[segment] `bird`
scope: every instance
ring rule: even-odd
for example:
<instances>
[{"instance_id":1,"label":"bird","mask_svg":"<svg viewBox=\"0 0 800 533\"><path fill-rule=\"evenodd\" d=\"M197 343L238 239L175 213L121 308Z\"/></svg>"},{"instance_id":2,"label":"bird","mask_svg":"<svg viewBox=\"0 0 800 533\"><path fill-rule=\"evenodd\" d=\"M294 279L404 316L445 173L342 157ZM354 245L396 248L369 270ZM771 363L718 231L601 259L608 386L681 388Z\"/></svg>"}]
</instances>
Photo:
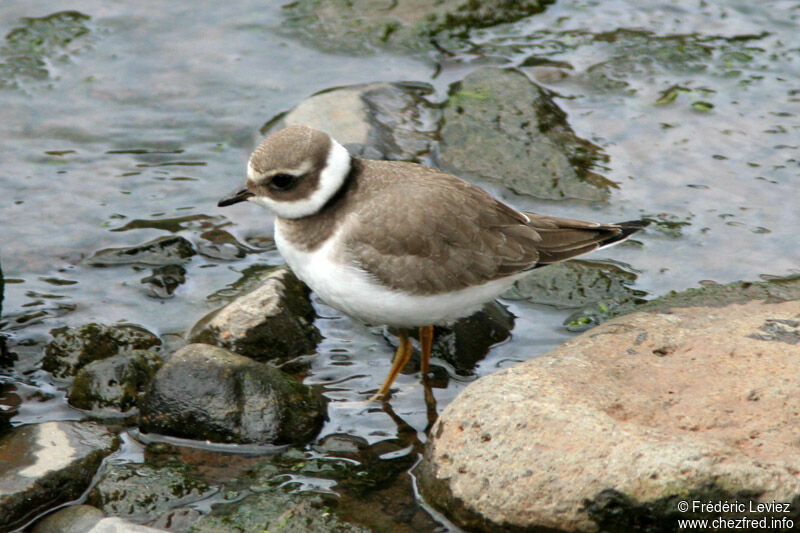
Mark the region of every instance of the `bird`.
<instances>
[{"instance_id":1,"label":"bird","mask_svg":"<svg viewBox=\"0 0 800 533\"><path fill-rule=\"evenodd\" d=\"M412 355L409 331L418 328L422 356L420 369L424 380L429 371L434 325L446 325L470 315L506 291L515 281L536 269L622 241L649 224L645 219L606 225L515 210L477 186L442 170L410 162L356 158L329 134L303 125L291 125L266 137L249 157L245 185L217 202L222 207L248 201L266 208L274 214L274 243L291 270L327 304L364 323L399 328L399 343L389 374L371 399L385 399L394 381Z\"/></svg>"}]
</instances>

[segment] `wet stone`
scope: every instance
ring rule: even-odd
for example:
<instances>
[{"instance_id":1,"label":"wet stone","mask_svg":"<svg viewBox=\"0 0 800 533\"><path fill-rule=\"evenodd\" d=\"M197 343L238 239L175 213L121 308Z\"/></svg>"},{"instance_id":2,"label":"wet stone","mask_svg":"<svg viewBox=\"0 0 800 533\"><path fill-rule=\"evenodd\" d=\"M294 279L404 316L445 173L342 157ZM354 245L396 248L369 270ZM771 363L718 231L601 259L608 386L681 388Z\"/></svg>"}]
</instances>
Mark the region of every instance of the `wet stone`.
<instances>
[{"instance_id":1,"label":"wet stone","mask_svg":"<svg viewBox=\"0 0 800 533\"><path fill-rule=\"evenodd\" d=\"M389 3L381 3L370 0L299 0L286 6L287 20L286 27L326 50L334 49L350 52L361 52L384 48L435 52L433 40L464 39L470 28L481 28L514 21L543 11L553 0L485 0L480 2L461 0L444 2L436 0L401 0Z\"/></svg>"},{"instance_id":2,"label":"wet stone","mask_svg":"<svg viewBox=\"0 0 800 533\"><path fill-rule=\"evenodd\" d=\"M0 87L17 87L22 82L29 80L45 80L49 78L55 65L68 63L71 57L89 44L90 26L90 17L76 11L62 11L38 18L28 17L20 19L21 25L10 31L5 37L5 42L0 48Z\"/></svg>"},{"instance_id":3,"label":"wet stone","mask_svg":"<svg viewBox=\"0 0 800 533\"><path fill-rule=\"evenodd\" d=\"M180 265L166 265L153 269L152 274L142 279L141 283L146 284L149 292L153 297L164 299L173 297L175 290L185 282L186 269Z\"/></svg>"},{"instance_id":4,"label":"wet stone","mask_svg":"<svg viewBox=\"0 0 800 533\"><path fill-rule=\"evenodd\" d=\"M161 356L156 352L145 350L131 350L106 359L92 362L80 369L75 376L69 395L69 403L78 408L91 411L98 416L128 416L136 413L135 407L139 397L162 364Z\"/></svg>"},{"instance_id":5,"label":"wet stone","mask_svg":"<svg viewBox=\"0 0 800 533\"><path fill-rule=\"evenodd\" d=\"M186 438L222 442L255 443L289 443L307 441L318 432L326 415L324 402L313 390L277 369L214 346L203 344L191 344L177 351L158 372L140 404L140 425L142 430Z\"/></svg>"},{"instance_id":6,"label":"wet stone","mask_svg":"<svg viewBox=\"0 0 800 533\"><path fill-rule=\"evenodd\" d=\"M191 342L212 344L258 360L288 360L301 355L313 353L321 336L313 322L315 314L309 298L310 290L287 268L283 267L271 271L261 278L261 284L254 290L237 298L229 304L205 317L195 326L190 334Z\"/></svg>"},{"instance_id":7,"label":"wet stone","mask_svg":"<svg viewBox=\"0 0 800 533\"><path fill-rule=\"evenodd\" d=\"M88 505L77 505L67 507L49 515L34 526L30 533L156 533L160 532L166 533L166 530L153 528L133 523L117 517L111 517L105 518L102 512L96 508Z\"/></svg>"},{"instance_id":8,"label":"wet stone","mask_svg":"<svg viewBox=\"0 0 800 533\"><path fill-rule=\"evenodd\" d=\"M89 493L87 502L101 509L108 515L113 515L137 523L150 523L158 519L162 519L174 509L208 497L217 490L206 483L196 479L189 475L186 468L172 467L155 468L147 465L137 464L112 464Z\"/></svg>"},{"instance_id":9,"label":"wet stone","mask_svg":"<svg viewBox=\"0 0 800 533\"><path fill-rule=\"evenodd\" d=\"M182 236L167 236L158 238L143 244L128 247L104 249L96 252L84 261L87 265L98 266L105 266L128 265L134 264L152 266L161 266L177 264L182 264L197 253L191 243Z\"/></svg>"},{"instance_id":10,"label":"wet stone","mask_svg":"<svg viewBox=\"0 0 800 533\"><path fill-rule=\"evenodd\" d=\"M17 414L18 408L22 401L21 397L17 392L17 387L10 382L6 382L0 381L0 437L12 428L11 419Z\"/></svg>"},{"instance_id":11,"label":"wet stone","mask_svg":"<svg viewBox=\"0 0 800 533\"><path fill-rule=\"evenodd\" d=\"M595 161L605 158L598 147L575 136L566 122L566 116L546 92L520 72L512 69L484 68L472 73L451 87L450 96L444 107L438 162L442 168L463 177L476 176L500 182L514 192L543 199L576 199L596 201L607 199L612 182L591 171Z\"/></svg>"},{"instance_id":12,"label":"wet stone","mask_svg":"<svg viewBox=\"0 0 800 533\"><path fill-rule=\"evenodd\" d=\"M17 428L0 439L0 530L9 530L22 525L48 509L77 498L88 486L103 458L119 447L119 439L101 426L93 423L60 421L29 425Z\"/></svg>"},{"instance_id":13,"label":"wet stone","mask_svg":"<svg viewBox=\"0 0 800 533\"><path fill-rule=\"evenodd\" d=\"M161 345L160 339L142 327L128 324L108 326L95 323L91 323L75 328L58 328L51 331L53 339L45 348L45 355L42 362L42 368L59 378L73 377L80 368L91 362L114 356L124 351L138 349L147 350Z\"/></svg>"},{"instance_id":14,"label":"wet stone","mask_svg":"<svg viewBox=\"0 0 800 533\"><path fill-rule=\"evenodd\" d=\"M509 299L524 299L533 303L553 306L562 309L580 309L569 316L565 324L570 331L582 331L613 317L615 310L625 305L643 303L647 293L631 288L637 278L636 274L615 264L581 260L572 260L533 270L530 274L516 282L502 297Z\"/></svg>"},{"instance_id":15,"label":"wet stone","mask_svg":"<svg viewBox=\"0 0 800 533\"><path fill-rule=\"evenodd\" d=\"M423 83L377 83L349 86L325 91L315 94L284 115L270 121L261 131L266 135L290 125L305 125L325 132L347 147L353 155L366 158L423 162L430 163L430 153L434 150L436 130L442 113L425 98L434 91L431 85Z\"/></svg>"}]
</instances>

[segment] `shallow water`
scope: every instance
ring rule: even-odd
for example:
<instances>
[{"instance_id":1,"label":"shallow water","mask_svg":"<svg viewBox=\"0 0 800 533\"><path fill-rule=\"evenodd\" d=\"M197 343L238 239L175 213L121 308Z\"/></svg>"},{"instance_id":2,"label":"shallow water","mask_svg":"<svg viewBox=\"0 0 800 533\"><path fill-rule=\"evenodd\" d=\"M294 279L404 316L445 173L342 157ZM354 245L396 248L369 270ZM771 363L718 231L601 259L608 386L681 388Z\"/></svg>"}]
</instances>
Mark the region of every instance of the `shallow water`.
<instances>
[{"instance_id":1,"label":"shallow water","mask_svg":"<svg viewBox=\"0 0 800 533\"><path fill-rule=\"evenodd\" d=\"M482 184L519 208L571 217L611 221L649 217L666 223L637 238L644 246L620 246L594 254L593 259L612 258L639 274L634 288L656 296L711 280L718 282L795 274L800 268L798 240L800 181L799 136L800 128L800 54L796 33L800 12L797 2L614 1L557 3L542 14L511 25L474 32L471 46L459 47L442 63L385 51L355 56L321 52L284 33L281 2L114 3L76 0L68 7L89 16L86 33L46 57L43 77L13 76L0 91L2 98L0 140L4 148L0 177L0 259L6 279L3 324L17 363L0 371L0 379L14 383L24 401L15 423L84 417L66 404L60 385L38 367L50 329L93 321L138 323L178 346L186 330L221 302L210 296L236 282L248 266L282 262L271 245L272 218L256 206L218 209L215 201L242 182L246 160L263 123L321 89L364 82L412 80L433 84L435 101L445 99L448 85L485 63L519 66L554 92L576 134L601 146L610 159L599 172L619 184L608 203L546 202L518 196L493 184ZM424 443L428 417L417 375L400 375L391 414L364 401L386 375L393 350L380 329L367 328L317 301L318 324L324 336L305 382L324 387L331 402L322 435L345 433L376 442L398 436L398 416ZM143 266L91 267L81 261L100 249L138 244L169 234L182 235L200 247L225 238L225 232L263 252L228 261L197 254L186 266L186 281L169 300L154 297L142 280L153 273ZM441 362L452 378L434 392L439 410L474 378L543 353L571 336L561 325L570 311L507 301L517 319L512 339L494 348L470 376L459 376ZM44 17L62 8L59 2L8 0L0 5L0 35L20 26L20 17ZM562 79L535 65L561 65L569 75Z\"/></svg>"}]
</instances>

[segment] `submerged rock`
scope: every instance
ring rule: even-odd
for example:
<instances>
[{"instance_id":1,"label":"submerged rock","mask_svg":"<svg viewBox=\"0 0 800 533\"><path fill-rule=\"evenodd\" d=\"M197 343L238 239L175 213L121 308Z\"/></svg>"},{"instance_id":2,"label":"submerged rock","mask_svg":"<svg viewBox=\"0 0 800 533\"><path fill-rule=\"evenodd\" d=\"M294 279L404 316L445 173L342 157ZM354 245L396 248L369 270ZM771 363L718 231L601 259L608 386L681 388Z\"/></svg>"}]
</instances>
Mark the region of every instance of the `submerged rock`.
<instances>
[{"instance_id":1,"label":"submerged rock","mask_svg":"<svg viewBox=\"0 0 800 533\"><path fill-rule=\"evenodd\" d=\"M102 460L119 446L119 439L101 426L91 423L59 421L28 425L15 429L0 439L0 530L12 530L51 508L79 497L88 486Z\"/></svg>"},{"instance_id":2,"label":"submerged rock","mask_svg":"<svg viewBox=\"0 0 800 533\"><path fill-rule=\"evenodd\" d=\"M89 44L88 39L90 33L89 16L76 11L61 11L42 17L25 17L20 20L21 24L6 34L4 43L0 48L0 87L17 87L22 82L29 80L45 80L50 77L55 65L69 62L71 55L78 53L81 49Z\"/></svg>"},{"instance_id":3,"label":"submerged rock","mask_svg":"<svg viewBox=\"0 0 800 533\"><path fill-rule=\"evenodd\" d=\"M181 437L219 442L258 443L289 443L306 441L318 432L326 414L324 402L311 389L277 369L217 347L204 344L191 344L177 351L159 371L140 404L140 425L143 430Z\"/></svg>"},{"instance_id":4,"label":"submerged rock","mask_svg":"<svg viewBox=\"0 0 800 533\"><path fill-rule=\"evenodd\" d=\"M398 0L387 4L368 0L299 0L286 6L288 18L286 26L298 33L325 50L335 49L351 52L361 52L378 48L417 50L434 50L434 39L464 38L469 28L480 28L513 21L541 12L554 0L485 0L478 2L471 0L442 1L438 0Z\"/></svg>"},{"instance_id":5,"label":"submerged rock","mask_svg":"<svg viewBox=\"0 0 800 533\"><path fill-rule=\"evenodd\" d=\"M98 266L110 266L136 264L152 266L160 266L182 264L197 253L191 243L182 236L173 235L158 238L143 244L119 248L111 248L97 251L84 261L87 265Z\"/></svg>"},{"instance_id":6,"label":"submerged rock","mask_svg":"<svg viewBox=\"0 0 800 533\"><path fill-rule=\"evenodd\" d=\"M309 298L310 290L287 268L283 267L271 271L262 278L260 286L248 293L237 298L229 304L205 317L195 326L190 334L190 342L212 344L258 360L287 360L303 354L313 353L322 336L313 324L315 313Z\"/></svg>"},{"instance_id":7,"label":"submerged rock","mask_svg":"<svg viewBox=\"0 0 800 533\"><path fill-rule=\"evenodd\" d=\"M171 298L178 287L185 282L186 269L182 266L173 264L160 267L154 268L151 275L141 279L141 283L146 284L149 292L153 297L164 299Z\"/></svg>"},{"instance_id":8,"label":"submerged rock","mask_svg":"<svg viewBox=\"0 0 800 533\"><path fill-rule=\"evenodd\" d=\"M89 363L77 372L69 394L69 403L78 408L91 411L100 416L125 416L136 413L134 409L139 397L163 362L157 353L146 350L132 350L109 358Z\"/></svg>"},{"instance_id":9,"label":"submerged rock","mask_svg":"<svg viewBox=\"0 0 800 533\"><path fill-rule=\"evenodd\" d=\"M95 323L91 323L75 328L58 328L51 331L53 339L45 348L45 355L42 362L42 368L59 378L74 376L79 369L93 361L107 358L128 350L140 349L145 350L162 345L160 339L142 327L128 324L108 326Z\"/></svg>"},{"instance_id":10,"label":"submerged rock","mask_svg":"<svg viewBox=\"0 0 800 533\"><path fill-rule=\"evenodd\" d=\"M567 123L565 114L542 89L520 72L512 69L484 68L472 73L453 86L444 110L438 161L443 169L464 177L473 175L497 181L517 193L544 199L559 199L606 200L613 183L590 170L595 160L604 158L598 147L574 135Z\"/></svg>"},{"instance_id":11,"label":"submerged rock","mask_svg":"<svg viewBox=\"0 0 800 533\"><path fill-rule=\"evenodd\" d=\"M435 133L442 113L425 98L433 92L433 87L425 83L376 83L372 84L348 86L320 92L305 100L289 112L274 119L262 128L262 133L266 135L290 125L303 125L324 131L346 146L353 155L375 159L400 160L420 162L428 162L435 145Z\"/></svg>"},{"instance_id":12,"label":"submerged rock","mask_svg":"<svg viewBox=\"0 0 800 533\"><path fill-rule=\"evenodd\" d=\"M155 468L151 466L139 464L115 464L110 466L89 493L87 502L103 510L106 514L117 516L138 523L151 523L168 514L174 509L208 497L216 490L204 482L196 479L188 474L185 468L171 467Z\"/></svg>"},{"instance_id":13,"label":"submerged rock","mask_svg":"<svg viewBox=\"0 0 800 533\"><path fill-rule=\"evenodd\" d=\"M76 505L67 507L47 516L36 524L30 533L160 533L166 533L166 530L154 528L132 523L117 517L111 517L105 518L102 512L97 508L87 505Z\"/></svg>"},{"instance_id":14,"label":"submerged rock","mask_svg":"<svg viewBox=\"0 0 800 533\"><path fill-rule=\"evenodd\" d=\"M548 354L485 377L469 385L443 412L431 432L419 478L425 499L466 528L485 531L527 529L578 531L639 531L674 530L677 518L715 518L719 513L680 513L678 501L720 501L791 502L789 514L774 513L775 518L800 519L800 479L800 452L795 444L800 392L792 385L800 380L800 367L796 364L800 334L800 301L777 303L754 301L740 305L674 308L667 313L637 313L616 318L573 339ZM733 514L726 517L759 519L767 513Z\"/></svg>"}]
</instances>

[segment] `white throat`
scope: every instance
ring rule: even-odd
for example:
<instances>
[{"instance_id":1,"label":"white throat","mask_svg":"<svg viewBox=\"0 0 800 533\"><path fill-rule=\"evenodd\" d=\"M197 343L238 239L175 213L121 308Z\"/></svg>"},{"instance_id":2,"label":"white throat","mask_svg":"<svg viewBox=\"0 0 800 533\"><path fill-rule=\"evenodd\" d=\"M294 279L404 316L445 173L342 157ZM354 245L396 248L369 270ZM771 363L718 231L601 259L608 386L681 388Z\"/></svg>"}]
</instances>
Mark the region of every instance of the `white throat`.
<instances>
[{"instance_id":1,"label":"white throat","mask_svg":"<svg viewBox=\"0 0 800 533\"><path fill-rule=\"evenodd\" d=\"M280 217L289 219L300 218L311 215L319 211L337 192L343 184L350 171L351 165L351 157L347 149L331 137L331 147L324 166L320 174L317 187L309 197L293 201L278 201L265 196L252 196L249 200L270 210ZM252 164L248 163L247 175L249 179L254 180L258 177Z\"/></svg>"}]
</instances>

